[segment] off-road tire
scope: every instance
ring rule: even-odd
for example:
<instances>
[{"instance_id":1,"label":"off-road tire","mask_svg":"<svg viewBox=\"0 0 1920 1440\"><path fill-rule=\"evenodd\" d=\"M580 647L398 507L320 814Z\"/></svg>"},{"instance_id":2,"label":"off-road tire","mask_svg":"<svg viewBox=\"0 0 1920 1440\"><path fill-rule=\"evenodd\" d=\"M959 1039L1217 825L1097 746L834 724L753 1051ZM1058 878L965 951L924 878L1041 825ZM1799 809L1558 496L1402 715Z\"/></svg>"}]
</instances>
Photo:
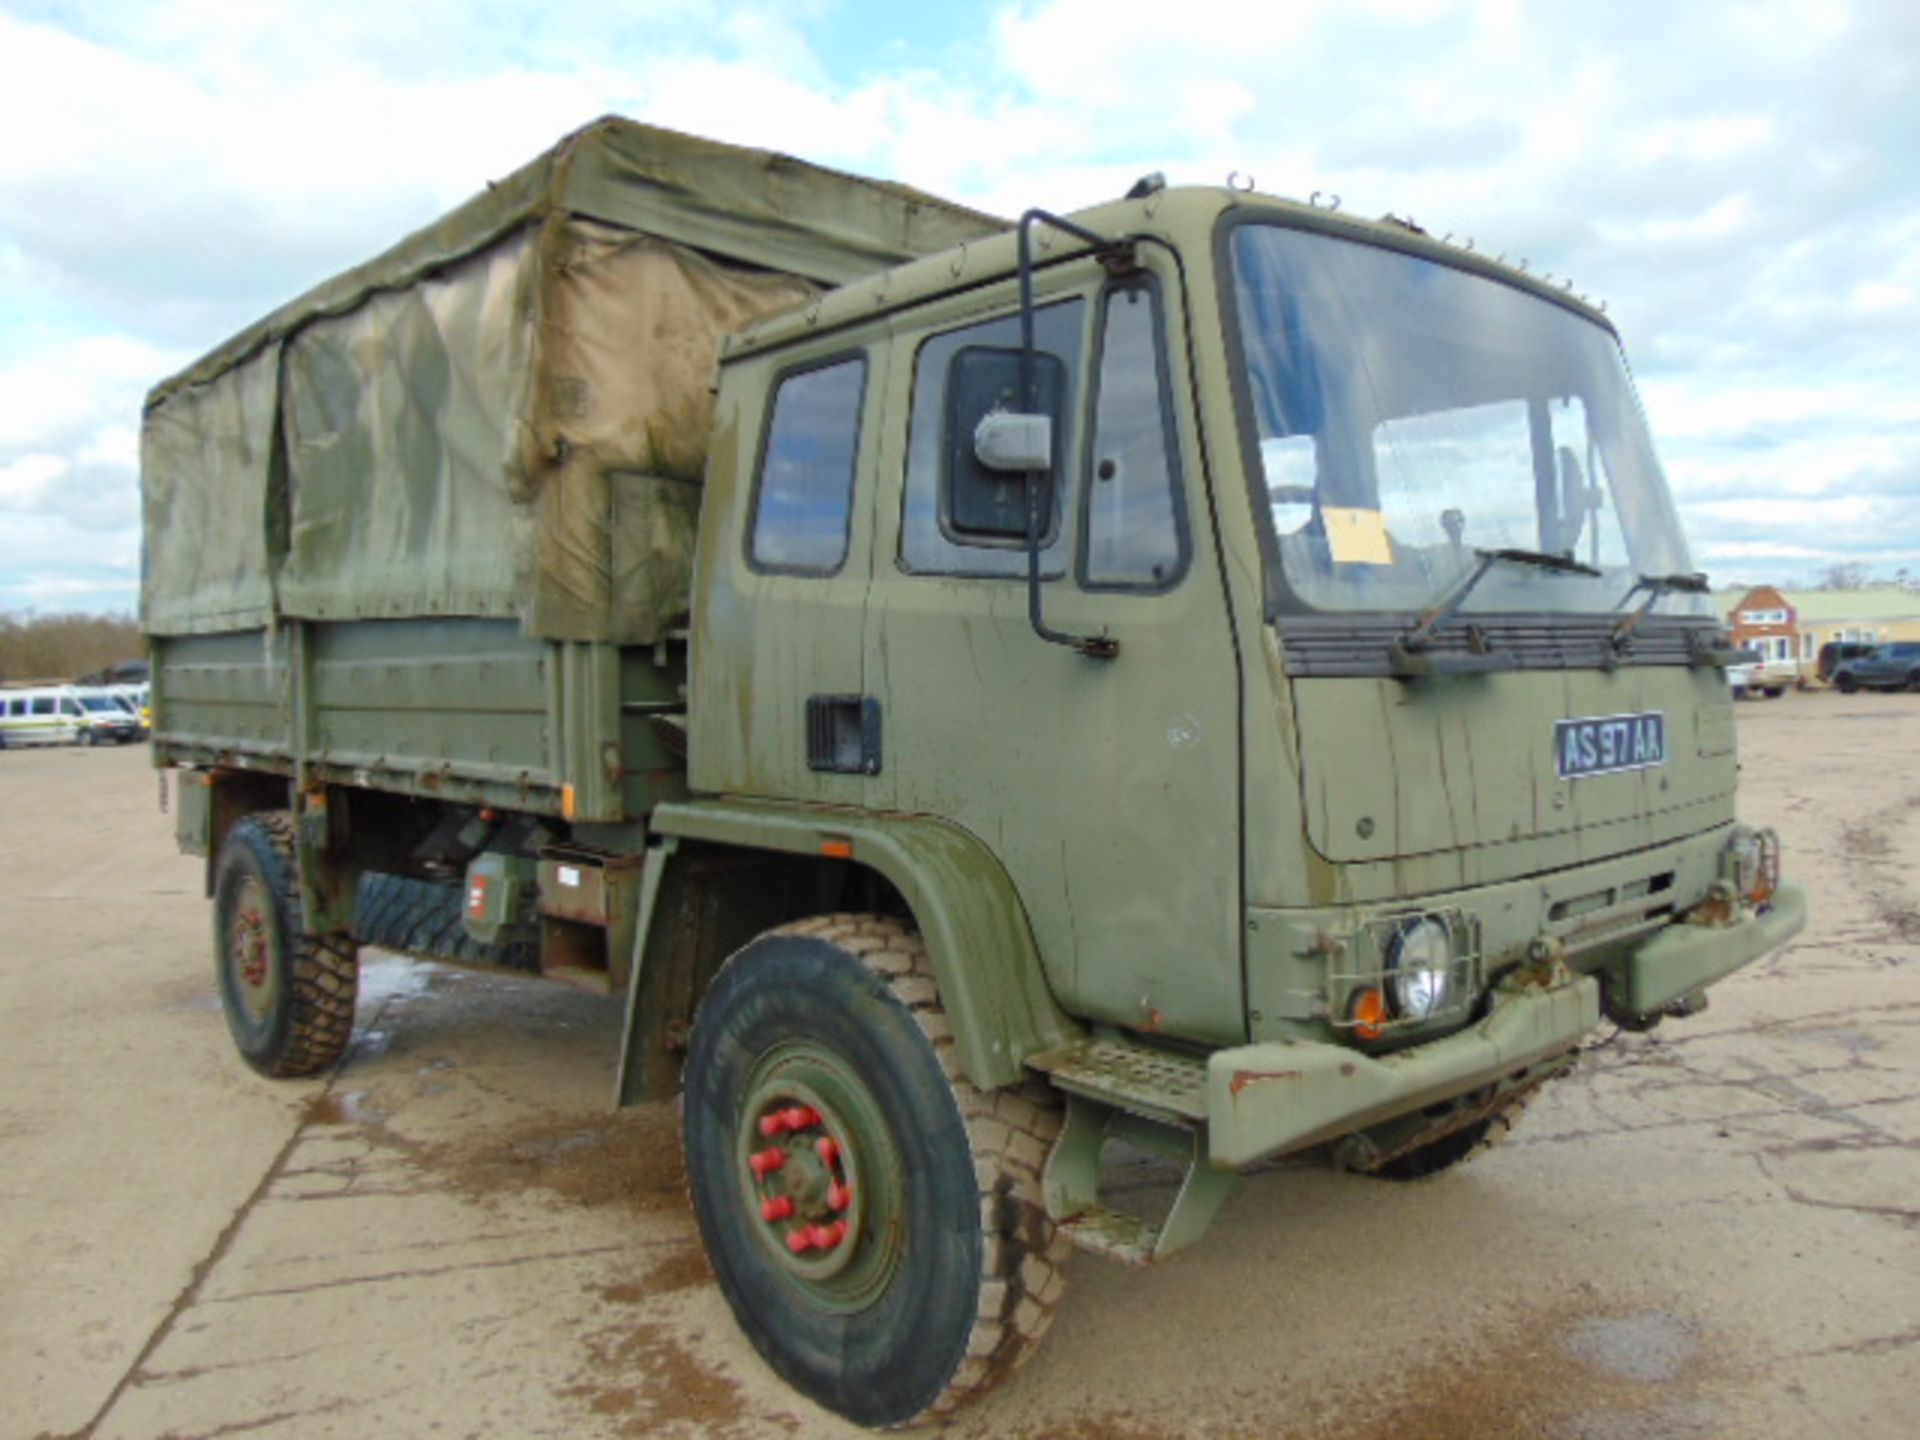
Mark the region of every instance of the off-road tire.
<instances>
[{"instance_id":1,"label":"off-road tire","mask_svg":"<svg viewBox=\"0 0 1920 1440\"><path fill-rule=\"evenodd\" d=\"M782 926L755 939L728 960L701 1001L684 1073L684 1138L691 1200L716 1277L750 1342L800 1392L864 1426L891 1427L950 1410L999 1383L1027 1358L1050 1324L1063 1295L1068 1244L1046 1216L1040 1173L1060 1127L1060 1110L1051 1090L1038 1080L997 1092L982 1091L956 1073L952 1038L920 936L898 920L839 913ZM868 1128L846 1127L860 1144L897 1164L870 1164L865 1175L897 1173L899 1193L888 1243L868 1215L848 1236L848 1271L892 1256L881 1280L847 1300L796 1278L759 1206L766 1194L745 1158L766 1104L779 1105L785 1075L804 1075L840 1067L872 1105Z\"/></svg>"},{"instance_id":2,"label":"off-road tire","mask_svg":"<svg viewBox=\"0 0 1920 1440\"><path fill-rule=\"evenodd\" d=\"M1375 1168L1361 1172L1374 1178L1404 1183L1429 1178L1472 1160L1504 1142L1530 1105L1536 1090L1529 1089L1520 1093L1507 1105L1488 1116L1398 1156Z\"/></svg>"},{"instance_id":3,"label":"off-road tire","mask_svg":"<svg viewBox=\"0 0 1920 1440\"><path fill-rule=\"evenodd\" d=\"M347 936L315 936L306 932L296 876L294 819L287 811L268 811L247 816L232 826L221 848L214 879L215 970L222 1008L237 1050L253 1069L274 1079L310 1075L336 1064L351 1038L357 990L357 949Z\"/></svg>"},{"instance_id":4,"label":"off-road tire","mask_svg":"<svg viewBox=\"0 0 1920 1440\"><path fill-rule=\"evenodd\" d=\"M1834 684L1837 690L1844 695L1852 695L1860 688L1857 680L1851 673L1836 677Z\"/></svg>"},{"instance_id":5,"label":"off-road tire","mask_svg":"<svg viewBox=\"0 0 1920 1440\"><path fill-rule=\"evenodd\" d=\"M464 921L464 891L459 883L370 871L360 875L356 890L354 933L359 943L412 955L475 965L485 965L539 974L539 948L536 942L516 939L503 942L481 942L467 932Z\"/></svg>"}]
</instances>

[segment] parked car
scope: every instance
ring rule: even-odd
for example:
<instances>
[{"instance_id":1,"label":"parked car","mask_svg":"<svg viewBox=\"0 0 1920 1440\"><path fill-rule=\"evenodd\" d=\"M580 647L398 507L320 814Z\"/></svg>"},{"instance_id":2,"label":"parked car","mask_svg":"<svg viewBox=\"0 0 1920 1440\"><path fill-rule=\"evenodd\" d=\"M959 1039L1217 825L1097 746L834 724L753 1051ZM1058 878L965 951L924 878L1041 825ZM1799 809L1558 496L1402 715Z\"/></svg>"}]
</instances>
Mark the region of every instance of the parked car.
<instances>
[{"instance_id":1,"label":"parked car","mask_svg":"<svg viewBox=\"0 0 1920 1440\"><path fill-rule=\"evenodd\" d=\"M1822 684L1833 684L1836 669L1845 663L1870 654L1877 648L1874 642L1848 641L1832 641L1822 645L1819 650L1816 665L1816 677Z\"/></svg>"},{"instance_id":2,"label":"parked car","mask_svg":"<svg viewBox=\"0 0 1920 1440\"><path fill-rule=\"evenodd\" d=\"M1920 641L1879 645L1866 654L1842 662L1835 667L1832 678L1834 686L1843 693L1850 694L1860 689L1896 690L1905 689L1920 691Z\"/></svg>"},{"instance_id":3,"label":"parked car","mask_svg":"<svg viewBox=\"0 0 1920 1440\"><path fill-rule=\"evenodd\" d=\"M1776 698L1782 695L1789 686L1796 682L1792 662L1756 659L1745 663L1728 666L1726 674L1732 695L1736 699L1765 697Z\"/></svg>"}]
</instances>

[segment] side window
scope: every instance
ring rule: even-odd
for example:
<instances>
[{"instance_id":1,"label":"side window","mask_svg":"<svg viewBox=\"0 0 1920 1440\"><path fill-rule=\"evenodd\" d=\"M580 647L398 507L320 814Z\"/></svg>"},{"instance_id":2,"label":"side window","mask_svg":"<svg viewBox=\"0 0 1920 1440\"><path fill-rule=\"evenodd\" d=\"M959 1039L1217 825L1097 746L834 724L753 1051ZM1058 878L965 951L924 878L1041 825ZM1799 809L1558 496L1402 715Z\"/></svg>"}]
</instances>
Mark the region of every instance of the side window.
<instances>
[{"instance_id":1,"label":"side window","mask_svg":"<svg viewBox=\"0 0 1920 1440\"><path fill-rule=\"evenodd\" d=\"M817 575L833 574L845 562L866 370L865 357L855 357L788 374L776 388L757 483L749 553L754 566L768 570Z\"/></svg>"},{"instance_id":2,"label":"side window","mask_svg":"<svg viewBox=\"0 0 1920 1440\"><path fill-rule=\"evenodd\" d=\"M36 715L53 715L55 711L54 697L43 696L34 698L32 704L32 713Z\"/></svg>"},{"instance_id":3,"label":"side window","mask_svg":"<svg viewBox=\"0 0 1920 1440\"><path fill-rule=\"evenodd\" d=\"M1143 283L1110 290L1105 297L1086 504L1086 542L1082 578L1087 587L1165 588L1177 580L1185 567L1186 549L1162 351L1158 333L1156 291Z\"/></svg>"},{"instance_id":4,"label":"side window","mask_svg":"<svg viewBox=\"0 0 1920 1440\"><path fill-rule=\"evenodd\" d=\"M933 336L921 345L915 364L900 548L901 567L912 573L1019 577L1026 573L1023 477L996 477L971 463L972 428L987 409L1015 404L1020 328L1017 314ZM1035 312L1037 407L1054 415L1054 470L1043 524L1042 575L1053 579L1063 574L1078 496L1063 477L1076 473L1079 451L1075 422L1082 379L1087 304L1078 298L1044 306Z\"/></svg>"}]
</instances>

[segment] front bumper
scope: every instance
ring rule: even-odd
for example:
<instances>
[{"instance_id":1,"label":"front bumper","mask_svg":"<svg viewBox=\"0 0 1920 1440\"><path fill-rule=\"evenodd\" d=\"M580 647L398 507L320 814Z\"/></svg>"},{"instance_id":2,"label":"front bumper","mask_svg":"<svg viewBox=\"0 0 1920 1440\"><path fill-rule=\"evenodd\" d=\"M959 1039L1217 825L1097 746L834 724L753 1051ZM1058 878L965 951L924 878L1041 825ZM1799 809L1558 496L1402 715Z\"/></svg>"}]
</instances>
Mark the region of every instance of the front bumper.
<instances>
[{"instance_id":1,"label":"front bumper","mask_svg":"<svg viewBox=\"0 0 1920 1440\"><path fill-rule=\"evenodd\" d=\"M1225 1169L1328 1140L1497 1082L1571 1050L1600 1020L1599 978L1562 972L1562 983L1518 985L1501 992L1492 1011L1476 1024L1444 1038L1378 1057L1335 1042L1277 1040L1213 1052L1207 1062L1207 1113L1210 1163ZM1796 935L1806 923L1805 892L1783 884L1765 913L1743 912L1723 926L1669 925L1641 942L1619 963L1627 1009L1647 1015L1712 983Z\"/></svg>"},{"instance_id":2,"label":"front bumper","mask_svg":"<svg viewBox=\"0 0 1920 1440\"><path fill-rule=\"evenodd\" d=\"M1800 933L1806 922L1806 896L1801 886L1782 884L1764 913L1743 910L1729 923L1712 926L1677 924L1663 928L1638 945L1623 963L1621 1006L1634 1015L1648 1015L1722 978Z\"/></svg>"},{"instance_id":3,"label":"front bumper","mask_svg":"<svg viewBox=\"0 0 1920 1440\"><path fill-rule=\"evenodd\" d=\"M1485 1085L1573 1048L1599 1022L1599 984L1593 977L1576 976L1554 987L1528 986L1510 991L1483 1020L1451 1036L1388 1055L1372 1056L1346 1046L1324 1042L1276 1041L1214 1052L1207 1061L1209 1158L1214 1167L1235 1167L1335 1137Z\"/></svg>"}]
</instances>

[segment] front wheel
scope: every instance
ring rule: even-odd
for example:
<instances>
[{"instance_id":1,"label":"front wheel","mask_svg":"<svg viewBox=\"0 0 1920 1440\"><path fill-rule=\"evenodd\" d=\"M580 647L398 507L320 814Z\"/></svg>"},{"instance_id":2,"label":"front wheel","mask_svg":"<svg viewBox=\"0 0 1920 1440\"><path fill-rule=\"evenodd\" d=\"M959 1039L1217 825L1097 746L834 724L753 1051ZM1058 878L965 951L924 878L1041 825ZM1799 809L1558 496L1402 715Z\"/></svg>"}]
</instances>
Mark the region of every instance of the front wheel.
<instances>
[{"instance_id":1,"label":"front wheel","mask_svg":"<svg viewBox=\"0 0 1920 1440\"><path fill-rule=\"evenodd\" d=\"M684 1136L692 1204L719 1284L749 1340L776 1371L811 1399L864 1426L891 1426L958 1405L1009 1375L1044 1334L1063 1291L1066 1244L1046 1216L1039 1174L1059 1124L1045 1088L984 1093L956 1074L947 1026L918 934L883 916L834 915L804 921L763 934L729 959L700 1004L685 1069Z\"/></svg>"},{"instance_id":2,"label":"front wheel","mask_svg":"<svg viewBox=\"0 0 1920 1440\"><path fill-rule=\"evenodd\" d=\"M250 814L233 825L221 847L214 882L216 973L222 1006L234 1043L249 1066L275 1079L309 1075L336 1063L350 1039L357 992L357 951L350 939L305 934L295 868L295 826L287 811Z\"/></svg>"}]
</instances>

